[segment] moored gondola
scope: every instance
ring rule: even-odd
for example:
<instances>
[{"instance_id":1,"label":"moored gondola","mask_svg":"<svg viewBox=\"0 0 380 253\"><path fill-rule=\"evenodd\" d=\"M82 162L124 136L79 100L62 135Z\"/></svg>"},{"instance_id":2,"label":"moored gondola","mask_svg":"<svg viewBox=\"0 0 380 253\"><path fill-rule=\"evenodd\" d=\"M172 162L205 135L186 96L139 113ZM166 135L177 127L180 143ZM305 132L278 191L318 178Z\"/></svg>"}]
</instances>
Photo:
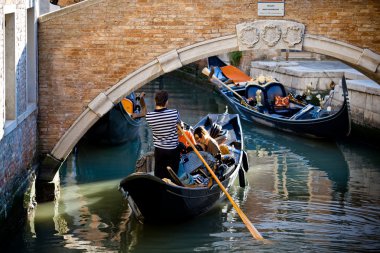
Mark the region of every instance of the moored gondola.
<instances>
[{"instance_id":1,"label":"moored gondola","mask_svg":"<svg viewBox=\"0 0 380 253\"><path fill-rule=\"evenodd\" d=\"M236 68L228 66L217 57L209 57L209 69L203 70L204 74L209 75L210 79L216 86L221 95L225 98L233 109L245 120L257 123L284 131L310 137L321 138L333 138L349 136L351 129L350 109L348 99L348 92L345 78L343 75L341 84L342 88L343 104L339 107L332 107L327 104L323 107L313 105L297 98L286 91L282 83L273 78L268 78L262 84L259 79L254 80L246 75ZM232 85L227 84L230 80Z\"/></svg>"},{"instance_id":2,"label":"moored gondola","mask_svg":"<svg viewBox=\"0 0 380 253\"><path fill-rule=\"evenodd\" d=\"M154 159L153 153L149 153L142 157L137 163L136 172L128 176L121 181L119 188L128 202L138 219L151 222L167 221L172 222L189 219L202 214L210 210L219 202L224 198L224 194L219 186L212 179L204 169L201 160L191 151L181 157L181 166L186 173L182 174L180 178L174 177L169 180L165 179L161 179L153 175ZM223 186L228 189L232 184L238 175L240 170L244 173L248 168L243 168L244 151L243 150L243 138L240 120L237 114L210 114L205 117L194 127L203 126L209 131L216 125L221 126L218 133L223 141L223 145L229 149L219 161L206 152L201 152L208 164L213 168ZM245 160L244 164L248 165Z\"/></svg>"}]
</instances>

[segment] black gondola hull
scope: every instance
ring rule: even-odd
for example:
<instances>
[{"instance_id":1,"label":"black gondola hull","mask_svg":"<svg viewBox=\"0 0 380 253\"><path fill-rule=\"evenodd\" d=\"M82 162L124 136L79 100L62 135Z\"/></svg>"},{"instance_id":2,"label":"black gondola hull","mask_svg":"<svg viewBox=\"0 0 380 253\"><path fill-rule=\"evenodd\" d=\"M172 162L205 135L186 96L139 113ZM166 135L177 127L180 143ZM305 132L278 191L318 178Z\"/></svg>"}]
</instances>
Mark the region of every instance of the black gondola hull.
<instances>
[{"instance_id":1,"label":"black gondola hull","mask_svg":"<svg viewBox=\"0 0 380 253\"><path fill-rule=\"evenodd\" d=\"M346 101L337 113L326 117L306 120L291 120L283 118L276 118L245 107L241 103L221 90L220 92L225 98L229 104L241 117L244 120L257 123L266 126L287 132L288 132L309 137L320 138L332 138L348 136L351 131L349 109Z\"/></svg>"},{"instance_id":2,"label":"black gondola hull","mask_svg":"<svg viewBox=\"0 0 380 253\"><path fill-rule=\"evenodd\" d=\"M141 175L136 174L123 180L120 184L121 187L131 195L135 203L144 217L144 221L152 222L169 221L173 222L177 221L181 221L193 218L209 211L223 199L224 194L216 183L212 188L189 188L179 187L167 184L163 181L149 174ZM221 183L227 189L236 178L238 170L227 180Z\"/></svg>"},{"instance_id":3,"label":"black gondola hull","mask_svg":"<svg viewBox=\"0 0 380 253\"><path fill-rule=\"evenodd\" d=\"M350 109L348 97L348 91L345 77L343 76L342 81L343 103L339 110L326 116L308 119L291 119L291 117L283 117L274 113L260 111L259 108L248 106L241 104L241 99L247 99L243 94L234 94L223 86L227 86L219 79L215 80L211 79L214 84L216 84L216 88L227 101L232 108L240 115L242 119L248 121L256 123L283 131L309 137L320 138L334 138L348 136L351 131L351 126ZM283 94L286 93L282 84L276 81L269 84L265 88L262 86L258 88L264 91L264 107L270 107L266 93L268 88L274 84L282 86ZM227 65L217 57L215 56L208 59L209 69L212 66L223 67ZM248 91L237 87L232 87L231 90L235 90Z\"/></svg>"}]
</instances>

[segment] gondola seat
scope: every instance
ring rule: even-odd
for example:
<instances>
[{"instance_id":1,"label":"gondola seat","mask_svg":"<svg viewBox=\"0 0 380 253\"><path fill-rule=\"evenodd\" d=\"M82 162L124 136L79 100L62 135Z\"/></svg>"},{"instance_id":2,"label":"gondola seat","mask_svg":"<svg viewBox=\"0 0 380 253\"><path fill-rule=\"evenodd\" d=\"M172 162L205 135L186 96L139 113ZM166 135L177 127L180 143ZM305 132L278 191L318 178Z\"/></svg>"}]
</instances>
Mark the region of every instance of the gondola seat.
<instances>
[{"instance_id":1,"label":"gondola seat","mask_svg":"<svg viewBox=\"0 0 380 253\"><path fill-rule=\"evenodd\" d=\"M287 95L284 87L281 83L275 82L273 82L266 85L265 88L266 105L268 109L269 113L273 113L286 116L290 116L292 113L288 105L280 106L276 106L276 97L284 98L288 96Z\"/></svg>"},{"instance_id":2,"label":"gondola seat","mask_svg":"<svg viewBox=\"0 0 380 253\"><path fill-rule=\"evenodd\" d=\"M265 96L264 94L265 90L260 86L255 84L251 84L247 86L245 92L245 97L249 100L247 101L252 101L251 105L256 105L257 101L256 95L258 90L260 90L262 91L261 100L262 101L260 101L262 105L265 105Z\"/></svg>"}]
</instances>

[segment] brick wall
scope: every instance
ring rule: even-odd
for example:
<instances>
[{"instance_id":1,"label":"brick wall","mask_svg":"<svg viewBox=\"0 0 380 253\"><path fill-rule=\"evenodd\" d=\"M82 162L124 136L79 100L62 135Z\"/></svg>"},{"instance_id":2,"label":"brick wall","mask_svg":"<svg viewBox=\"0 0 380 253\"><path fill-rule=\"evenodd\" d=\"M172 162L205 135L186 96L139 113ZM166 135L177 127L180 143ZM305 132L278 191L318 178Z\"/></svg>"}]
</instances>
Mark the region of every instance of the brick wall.
<instances>
[{"instance_id":1,"label":"brick wall","mask_svg":"<svg viewBox=\"0 0 380 253\"><path fill-rule=\"evenodd\" d=\"M86 107L88 103L98 95L138 68L166 52L206 40L235 33L235 24L264 18L257 16L257 1L247 0L236 1L218 0L202 1L174 0L148 0L122 1L90 0L65 8L61 15L57 13L41 20L39 28L39 107L40 111L39 124L39 131L41 138L41 152L48 153ZM306 25L306 33L318 35L345 42L380 53L380 14L380 0L348 0L344 1L328 0L294 0L285 2L285 16L278 19L294 20ZM274 19L274 17L265 17L265 19Z\"/></svg>"}]
</instances>

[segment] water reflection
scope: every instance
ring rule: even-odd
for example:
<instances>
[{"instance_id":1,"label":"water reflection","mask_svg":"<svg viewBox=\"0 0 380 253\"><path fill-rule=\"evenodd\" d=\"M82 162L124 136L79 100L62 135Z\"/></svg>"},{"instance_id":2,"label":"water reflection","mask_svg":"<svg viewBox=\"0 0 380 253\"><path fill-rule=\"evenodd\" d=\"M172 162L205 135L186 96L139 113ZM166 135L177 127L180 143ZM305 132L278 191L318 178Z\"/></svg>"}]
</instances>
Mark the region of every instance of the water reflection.
<instances>
[{"instance_id":1,"label":"water reflection","mask_svg":"<svg viewBox=\"0 0 380 253\"><path fill-rule=\"evenodd\" d=\"M140 139L123 145L115 146L95 146L84 142L79 145L75 151L67 160L60 172L62 188L59 199L52 203L39 204L29 218L31 231L35 239L33 252L45 250L39 246L58 243L62 247L72 250L80 250L102 252L117 252L121 239L121 234L126 230L128 222L131 216L131 211L117 190L119 179L132 172L140 151Z\"/></svg>"},{"instance_id":2,"label":"water reflection","mask_svg":"<svg viewBox=\"0 0 380 253\"><path fill-rule=\"evenodd\" d=\"M75 228L69 236L70 242L64 247L75 248L84 244L92 244L95 242L97 249L104 247L108 249L113 248L117 249L121 239L120 236L126 229L126 225L131 215L131 211L122 199L120 194L117 190L119 179L133 172L135 164L139 154L141 145L140 140L117 146L93 146L86 143L82 143L78 147L75 154L71 157L72 161L71 166L67 166L65 171L61 171L65 176L63 180L65 188L61 195L62 213L69 216L72 224Z\"/></svg>"},{"instance_id":3,"label":"water reflection","mask_svg":"<svg viewBox=\"0 0 380 253\"><path fill-rule=\"evenodd\" d=\"M284 135L276 131L269 131L263 128L257 127L245 132L245 142L251 164L251 171L248 175L252 188L246 203L246 210L254 210L259 217L262 230L266 231L266 235L277 243L277 247L286 250L309 250L343 251L348 250L347 244L359 251L364 248L375 250L380 244L372 239L379 238L379 196L372 195L369 199L376 202L368 205L364 209L353 207L355 192L351 184L356 184L353 173L365 163L353 165L341 144L337 145L333 142L309 140L294 136ZM360 181L362 195L364 188L379 188L379 182ZM378 178L379 168L374 164L369 165L372 176ZM297 242L293 245L283 242L293 239L298 238ZM357 233L359 228L364 229L367 233L363 232Z\"/></svg>"},{"instance_id":4,"label":"water reflection","mask_svg":"<svg viewBox=\"0 0 380 253\"><path fill-rule=\"evenodd\" d=\"M68 173L74 173L73 177L77 180L78 183L87 182L92 182L102 180L118 179L126 176L134 171L136 161L140 152L141 146L141 140L139 139L121 145L114 146L98 145L94 145L87 142L83 141L76 147L74 157L75 161L71 167L76 171L71 171Z\"/></svg>"},{"instance_id":5,"label":"water reflection","mask_svg":"<svg viewBox=\"0 0 380 253\"><path fill-rule=\"evenodd\" d=\"M239 221L238 214L234 211L232 207L224 203L217 207L213 211L202 216L179 225L170 224L160 225L144 224L143 229L139 231L137 243L132 246L127 239L122 242L120 252L211 252L229 252L235 249L250 251L254 249L254 245L261 244L261 242L252 240L252 236L246 229L244 224ZM128 237L127 232L124 236Z\"/></svg>"},{"instance_id":6,"label":"water reflection","mask_svg":"<svg viewBox=\"0 0 380 253\"><path fill-rule=\"evenodd\" d=\"M298 181L297 179L305 174L311 177L317 173L322 173L331 184L331 188L342 197L348 190L349 168L341 151L335 142L326 140L309 140L298 136L281 134L279 131L272 131L258 126L251 130L249 125L244 124L245 134L245 138L246 148L251 151L251 160L260 159L260 157L270 157L275 170L274 173L279 176L278 180L285 182L288 176L292 180ZM286 187L282 187L285 195L289 194Z\"/></svg>"},{"instance_id":7,"label":"water reflection","mask_svg":"<svg viewBox=\"0 0 380 253\"><path fill-rule=\"evenodd\" d=\"M362 145L358 145L358 143L344 142L339 144L341 150L349 166L351 178L349 186L353 203L354 204L361 207L361 203L371 203L380 205L380 185L379 181L380 175L380 158L378 149L368 148L364 149Z\"/></svg>"}]
</instances>

